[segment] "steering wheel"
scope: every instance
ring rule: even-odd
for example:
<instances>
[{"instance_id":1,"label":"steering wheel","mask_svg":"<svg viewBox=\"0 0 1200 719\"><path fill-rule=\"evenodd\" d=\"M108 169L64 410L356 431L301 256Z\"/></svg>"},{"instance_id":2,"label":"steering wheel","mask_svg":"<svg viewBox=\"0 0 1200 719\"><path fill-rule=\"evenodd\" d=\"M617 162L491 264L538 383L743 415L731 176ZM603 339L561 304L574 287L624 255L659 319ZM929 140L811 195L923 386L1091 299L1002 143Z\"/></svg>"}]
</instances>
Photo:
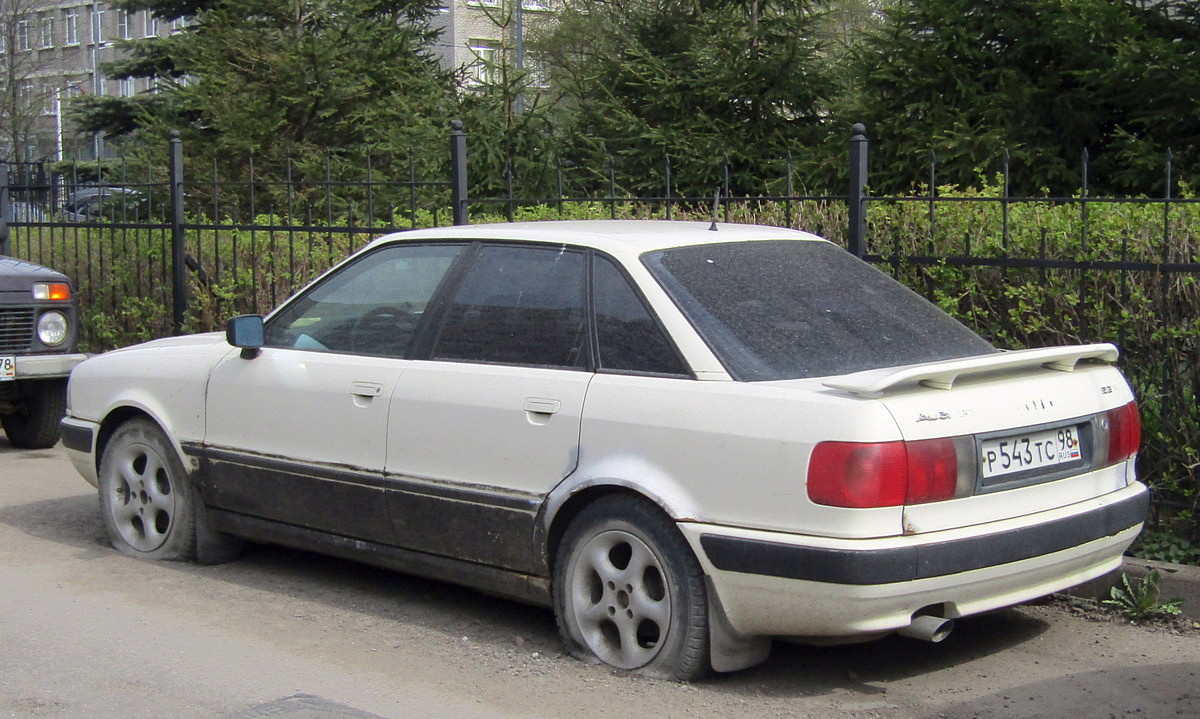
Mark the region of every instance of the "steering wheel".
<instances>
[{"instance_id":1,"label":"steering wheel","mask_svg":"<svg viewBox=\"0 0 1200 719\"><path fill-rule=\"evenodd\" d=\"M411 315L402 308L391 306L379 306L373 308L354 320L350 333L350 350L356 352L394 356L402 356L407 348L416 324Z\"/></svg>"}]
</instances>

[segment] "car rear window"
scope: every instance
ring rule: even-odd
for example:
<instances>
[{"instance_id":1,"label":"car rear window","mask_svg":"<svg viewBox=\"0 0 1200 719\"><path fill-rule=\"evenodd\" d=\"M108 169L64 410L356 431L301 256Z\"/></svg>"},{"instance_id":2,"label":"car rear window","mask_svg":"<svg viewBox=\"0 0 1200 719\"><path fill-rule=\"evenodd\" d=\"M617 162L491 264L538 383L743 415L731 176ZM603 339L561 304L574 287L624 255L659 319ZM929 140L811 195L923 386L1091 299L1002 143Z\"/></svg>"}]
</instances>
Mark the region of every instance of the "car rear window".
<instances>
[{"instance_id":1,"label":"car rear window","mask_svg":"<svg viewBox=\"0 0 1200 719\"><path fill-rule=\"evenodd\" d=\"M927 362L997 352L990 344L920 296L829 242L781 240L691 246L647 253L642 260L736 380L753 381L833 376L871 369Z\"/></svg>"}]
</instances>

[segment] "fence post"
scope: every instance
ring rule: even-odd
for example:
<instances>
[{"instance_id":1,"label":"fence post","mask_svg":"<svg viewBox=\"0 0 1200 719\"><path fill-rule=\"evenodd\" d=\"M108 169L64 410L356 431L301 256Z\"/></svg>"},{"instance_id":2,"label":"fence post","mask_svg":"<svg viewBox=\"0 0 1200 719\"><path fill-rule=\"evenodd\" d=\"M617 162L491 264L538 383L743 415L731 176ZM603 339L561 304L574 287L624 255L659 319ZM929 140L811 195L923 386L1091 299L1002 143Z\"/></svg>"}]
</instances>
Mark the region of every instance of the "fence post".
<instances>
[{"instance_id":1,"label":"fence post","mask_svg":"<svg viewBox=\"0 0 1200 719\"><path fill-rule=\"evenodd\" d=\"M182 144L179 131L174 130L170 133L169 156L171 233L172 253L173 323L174 335L182 334L187 306L186 261L185 237L183 229L184 217L183 186L183 163Z\"/></svg>"},{"instance_id":2,"label":"fence post","mask_svg":"<svg viewBox=\"0 0 1200 719\"><path fill-rule=\"evenodd\" d=\"M451 184L453 225L469 225L468 208L467 179L466 148L466 137L462 120L451 120L450 152L451 156Z\"/></svg>"},{"instance_id":3,"label":"fence post","mask_svg":"<svg viewBox=\"0 0 1200 719\"><path fill-rule=\"evenodd\" d=\"M10 232L9 223L11 212L11 205L9 201L9 163L0 160L0 255L10 255Z\"/></svg>"},{"instance_id":4,"label":"fence post","mask_svg":"<svg viewBox=\"0 0 1200 719\"><path fill-rule=\"evenodd\" d=\"M848 238L848 250L860 259L866 255L866 203L868 143L865 124L857 123L852 126L852 136L850 140L850 184L848 200L849 219Z\"/></svg>"}]
</instances>

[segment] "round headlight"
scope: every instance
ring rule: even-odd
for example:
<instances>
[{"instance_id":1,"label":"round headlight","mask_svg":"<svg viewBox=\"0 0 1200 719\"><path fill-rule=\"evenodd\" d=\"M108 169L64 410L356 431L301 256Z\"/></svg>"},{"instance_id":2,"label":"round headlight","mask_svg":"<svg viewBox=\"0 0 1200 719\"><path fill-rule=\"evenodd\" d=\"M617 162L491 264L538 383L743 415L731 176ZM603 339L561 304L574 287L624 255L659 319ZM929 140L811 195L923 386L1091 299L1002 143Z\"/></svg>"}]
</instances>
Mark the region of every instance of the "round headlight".
<instances>
[{"instance_id":1,"label":"round headlight","mask_svg":"<svg viewBox=\"0 0 1200 719\"><path fill-rule=\"evenodd\" d=\"M37 325L37 331L38 337L42 344L52 347L60 345L66 340L69 334L69 324L65 315L57 311L49 311L40 316Z\"/></svg>"}]
</instances>

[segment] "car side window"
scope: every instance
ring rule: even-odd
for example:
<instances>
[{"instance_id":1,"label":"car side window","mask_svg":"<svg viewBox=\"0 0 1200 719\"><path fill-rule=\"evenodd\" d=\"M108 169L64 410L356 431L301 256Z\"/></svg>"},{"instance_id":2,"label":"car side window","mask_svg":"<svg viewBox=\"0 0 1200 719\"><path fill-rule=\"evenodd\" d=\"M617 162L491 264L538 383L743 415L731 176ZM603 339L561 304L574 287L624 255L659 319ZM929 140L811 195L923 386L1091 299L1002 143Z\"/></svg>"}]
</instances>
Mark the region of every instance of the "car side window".
<instances>
[{"instance_id":1,"label":"car side window","mask_svg":"<svg viewBox=\"0 0 1200 719\"><path fill-rule=\"evenodd\" d=\"M448 306L441 330L432 349L431 358L479 362L572 368L589 366L584 305L585 256L581 252L554 247L497 246L483 247Z\"/></svg>"},{"instance_id":2,"label":"car side window","mask_svg":"<svg viewBox=\"0 0 1200 719\"><path fill-rule=\"evenodd\" d=\"M451 266L462 251L463 245L392 245L363 256L324 280L305 295L294 301L267 323L265 341L266 346L396 357L406 357L418 324L428 304Z\"/></svg>"},{"instance_id":3,"label":"car side window","mask_svg":"<svg viewBox=\"0 0 1200 719\"><path fill-rule=\"evenodd\" d=\"M660 374L685 375L689 374L677 352L626 277L610 259L596 256L593 266L593 293L599 354L598 369Z\"/></svg>"}]
</instances>

